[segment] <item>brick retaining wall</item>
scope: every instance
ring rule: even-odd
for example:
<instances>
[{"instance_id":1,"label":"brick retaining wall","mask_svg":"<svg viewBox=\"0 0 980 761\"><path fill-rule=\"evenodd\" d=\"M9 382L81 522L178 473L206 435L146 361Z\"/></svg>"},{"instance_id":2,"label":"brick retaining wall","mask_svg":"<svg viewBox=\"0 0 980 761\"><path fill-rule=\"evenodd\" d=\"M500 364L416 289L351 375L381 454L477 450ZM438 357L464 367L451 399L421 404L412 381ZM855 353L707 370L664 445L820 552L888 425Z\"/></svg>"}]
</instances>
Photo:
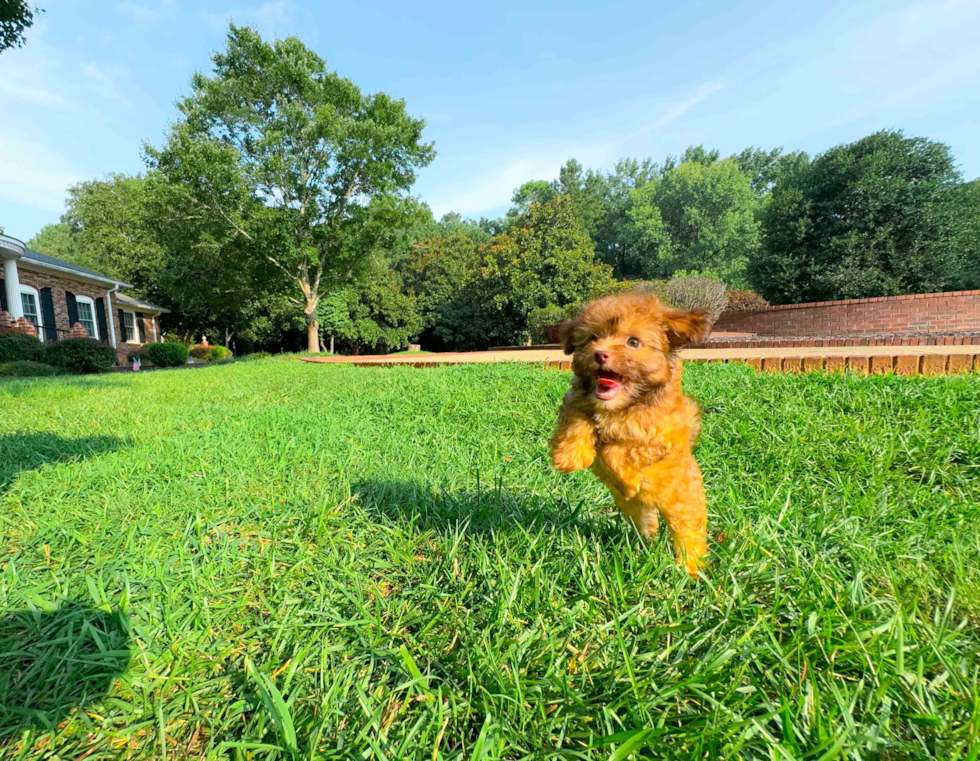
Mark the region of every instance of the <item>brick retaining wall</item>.
<instances>
[{"instance_id":1,"label":"brick retaining wall","mask_svg":"<svg viewBox=\"0 0 980 761\"><path fill-rule=\"evenodd\" d=\"M903 334L980 332L980 290L922 294L775 306L752 310L724 312L713 326L716 331L749 332L767 336L838 336L855 333L874 333Z\"/></svg>"}]
</instances>

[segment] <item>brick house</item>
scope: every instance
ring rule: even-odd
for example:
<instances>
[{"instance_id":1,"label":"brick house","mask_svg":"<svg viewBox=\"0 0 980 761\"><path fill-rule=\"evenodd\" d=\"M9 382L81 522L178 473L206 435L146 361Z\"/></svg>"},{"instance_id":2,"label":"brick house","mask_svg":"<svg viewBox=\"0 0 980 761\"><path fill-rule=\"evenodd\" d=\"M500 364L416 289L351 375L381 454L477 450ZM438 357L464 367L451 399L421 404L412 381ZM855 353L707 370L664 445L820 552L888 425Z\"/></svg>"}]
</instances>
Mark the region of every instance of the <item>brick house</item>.
<instances>
[{"instance_id":1,"label":"brick house","mask_svg":"<svg viewBox=\"0 0 980 761\"><path fill-rule=\"evenodd\" d=\"M88 336L114 348L120 364L124 364L129 353L145 344L163 340L158 316L169 311L120 292L129 285L110 277L29 249L21 241L0 233L0 333L13 331L33 333L45 343L59 341L71 337Z\"/></svg>"}]
</instances>

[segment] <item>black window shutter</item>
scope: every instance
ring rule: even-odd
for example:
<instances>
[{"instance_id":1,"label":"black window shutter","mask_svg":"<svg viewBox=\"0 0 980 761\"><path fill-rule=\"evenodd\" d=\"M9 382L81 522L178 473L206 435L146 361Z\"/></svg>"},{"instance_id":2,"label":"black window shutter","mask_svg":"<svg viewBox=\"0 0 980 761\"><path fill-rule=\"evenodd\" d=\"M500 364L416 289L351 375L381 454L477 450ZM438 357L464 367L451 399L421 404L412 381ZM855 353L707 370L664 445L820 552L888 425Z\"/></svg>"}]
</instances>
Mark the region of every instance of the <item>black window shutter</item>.
<instances>
[{"instance_id":1,"label":"black window shutter","mask_svg":"<svg viewBox=\"0 0 980 761\"><path fill-rule=\"evenodd\" d=\"M122 309L118 309L118 317L119 333L123 342L129 341L129 335L127 334L126 325L124 319L124 313Z\"/></svg>"},{"instance_id":2,"label":"black window shutter","mask_svg":"<svg viewBox=\"0 0 980 761\"><path fill-rule=\"evenodd\" d=\"M5 281L2 279L0 279L0 311L9 311L8 308L6 296Z\"/></svg>"},{"instance_id":3,"label":"black window shutter","mask_svg":"<svg viewBox=\"0 0 980 761\"><path fill-rule=\"evenodd\" d=\"M44 336L45 340L53 342L57 340L56 323L51 288L47 287L40 290L41 307Z\"/></svg>"},{"instance_id":4,"label":"black window shutter","mask_svg":"<svg viewBox=\"0 0 980 761\"><path fill-rule=\"evenodd\" d=\"M146 337L144 321L144 314L140 313L135 314L138 330L140 343L146 343Z\"/></svg>"},{"instance_id":5,"label":"black window shutter","mask_svg":"<svg viewBox=\"0 0 980 761\"><path fill-rule=\"evenodd\" d=\"M66 298L69 323L69 330L78 320L77 300L74 294L66 291Z\"/></svg>"},{"instance_id":6,"label":"black window shutter","mask_svg":"<svg viewBox=\"0 0 980 761\"><path fill-rule=\"evenodd\" d=\"M96 316L98 327L99 336L101 340L107 343L111 343L108 333L105 304L104 298L99 298L95 299L96 309Z\"/></svg>"}]
</instances>

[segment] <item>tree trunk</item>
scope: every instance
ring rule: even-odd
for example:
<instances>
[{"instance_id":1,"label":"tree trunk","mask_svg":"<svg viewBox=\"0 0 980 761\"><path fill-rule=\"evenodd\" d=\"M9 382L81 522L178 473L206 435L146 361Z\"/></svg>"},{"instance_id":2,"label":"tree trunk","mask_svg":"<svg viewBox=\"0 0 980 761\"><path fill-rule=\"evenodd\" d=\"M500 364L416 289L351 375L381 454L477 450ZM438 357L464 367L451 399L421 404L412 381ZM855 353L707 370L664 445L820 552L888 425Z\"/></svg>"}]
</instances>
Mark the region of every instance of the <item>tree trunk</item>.
<instances>
[{"instance_id":1,"label":"tree trunk","mask_svg":"<svg viewBox=\"0 0 980 761\"><path fill-rule=\"evenodd\" d=\"M314 315L306 315L307 323L308 351L313 352L319 352L319 323Z\"/></svg>"},{"instance_id":2,"label":"tree trunk","mask_svg":"<svg viewBox=\"0 0 980 761\"><path fill-rule=\"evenodd\" d=\"M332 335L331 334L330 339L329 353L332 355L334 354L334 336Z\"/></svg>"},{"instance_id":3,"label":"tree trunk","mask_svg":"<svg viewBox=\"0 0 980 761\"><path fill-rule=\"evenodd\" d=\"M225 331L225 340L224 344L226 348L231 349L231 338L232 334L227 328Z\"/></svg>"}]
</instances>

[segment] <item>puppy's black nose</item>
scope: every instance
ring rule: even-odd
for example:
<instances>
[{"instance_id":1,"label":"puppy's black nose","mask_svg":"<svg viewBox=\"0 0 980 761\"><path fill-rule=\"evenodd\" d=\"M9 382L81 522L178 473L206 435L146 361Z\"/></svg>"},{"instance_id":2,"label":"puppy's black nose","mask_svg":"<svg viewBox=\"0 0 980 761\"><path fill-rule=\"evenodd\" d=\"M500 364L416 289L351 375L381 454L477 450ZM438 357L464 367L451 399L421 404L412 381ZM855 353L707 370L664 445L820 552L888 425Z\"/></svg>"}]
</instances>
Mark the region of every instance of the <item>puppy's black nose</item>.
<instances>
[{"instance_id":1,"label":"puppy's black nose","mask_svg":"<svg viewBox=\"0 0 980 761\"><path fill-rule=\"evenodd\" d=\"M608 362L610 358L610 354L606 351L600 350L595 352L595 358L598 364L602 366Z\"/></svg>"}]
</instances>

